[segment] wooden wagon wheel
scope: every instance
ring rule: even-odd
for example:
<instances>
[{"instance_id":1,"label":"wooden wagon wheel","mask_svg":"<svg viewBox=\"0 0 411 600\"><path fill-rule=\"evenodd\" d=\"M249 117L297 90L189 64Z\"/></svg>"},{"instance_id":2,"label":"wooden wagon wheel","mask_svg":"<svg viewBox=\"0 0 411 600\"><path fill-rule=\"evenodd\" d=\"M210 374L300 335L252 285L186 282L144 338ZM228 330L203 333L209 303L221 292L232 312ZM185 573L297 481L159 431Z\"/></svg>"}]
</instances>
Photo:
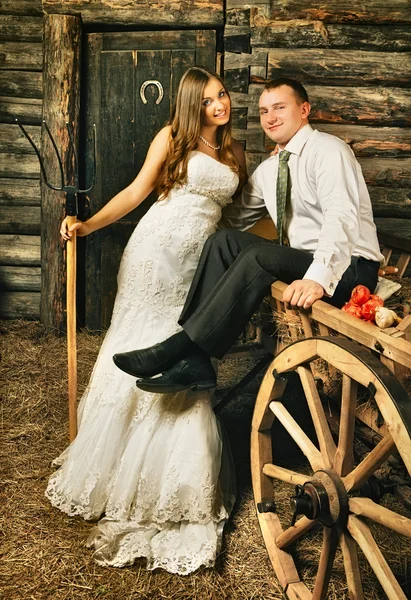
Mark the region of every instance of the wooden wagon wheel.
<instances>
[{"instance_id":1,"label":"wooden wagon wheel","mask_svg":"<svg viewBox=\"0 0 411 600\"><path fill-rule=\"evenodd\" d=\"M361 549L390 600L407 599L379 548L364 517L411 538L411 520L379 505L367 496L370 479L393 451L398 451L411 474L411 403L404 389L388 369L366 349L355 342L335 337L320 337L302 340L290 345L273 360L261 385L253 417L251 444L251 460L254 495L259 522L272 565L287 597L291 599L325 599L337 546L341 546L350 599L360 600L364 598L358 560L357 546ZM360 385L371 391L387 427L387 433L375 447L355 465L353 449L357 390ZM338 435L333 437L310 365L316 358L321 358L342 374L341 401L341 415ZM306 535L315 524L323 525L323 543L314 587L311 592L299 576L289 545ZM277 466L272 452L271 429L276 418L288 432L307 458L313 473L308 475ZM296 371L301 381L318 440L318 448L297 423L281 401L287 384L287 375ZM276 511L273 487L276 479L297 486L295 496L290 486L290 499L297 513L303 516L284 531Z\"/></svg>"}]
</instances>

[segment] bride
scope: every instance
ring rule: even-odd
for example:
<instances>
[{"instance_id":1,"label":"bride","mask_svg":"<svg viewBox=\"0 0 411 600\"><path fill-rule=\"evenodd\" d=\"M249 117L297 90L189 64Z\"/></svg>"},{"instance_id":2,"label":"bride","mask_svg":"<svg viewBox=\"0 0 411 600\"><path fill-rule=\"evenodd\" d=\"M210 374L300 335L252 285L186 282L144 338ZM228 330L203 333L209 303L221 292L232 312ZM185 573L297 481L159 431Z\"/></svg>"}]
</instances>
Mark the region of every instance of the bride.
<instances>
[{"instance_id":1,"label":"bride","mask_svg":"<svg viewBox=\"0 0 411 600\"><path fill-rule=\"evenodd\" d=\"M113 354L149 346L180 330L177 323L205 241L216 229L224 206L228 204L245 175L245 160L241 145L231 138L230 98L221 78L201 67L192 67L183 75L169 124L158 133L150 147L144 164L136 179L86 222L79 222L68 228L65 219L61 227L62 239L69 240L75 228L78 236L85 236L121 218L138 206L156 186L160 197L135 228L124 252L118 275L118 290L111 322L78 411L78 436L55 462L60 467L49 479L46 495L54 506L71 516L79 515L88 520L99 520L88 539L88 546L94 549L94 557L99 564L120 567L131 564L139 557L146 557L148 569L162 568L172 573L189 574L202 565L212 566L221 545L222 531L234 502L233 487L222 446L221 432L212 409L210 391L187 391L176 394L150 394L136 388L135 378L119 370L112 361Z\"/></svg>"}]
</instances>

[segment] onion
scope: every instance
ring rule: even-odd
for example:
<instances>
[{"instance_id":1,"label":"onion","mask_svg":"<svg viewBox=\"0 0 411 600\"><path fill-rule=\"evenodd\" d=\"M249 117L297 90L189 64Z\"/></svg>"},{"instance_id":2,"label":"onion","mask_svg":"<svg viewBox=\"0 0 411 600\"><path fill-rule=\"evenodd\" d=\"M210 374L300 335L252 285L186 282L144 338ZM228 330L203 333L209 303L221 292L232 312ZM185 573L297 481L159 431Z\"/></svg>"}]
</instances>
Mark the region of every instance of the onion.
<instances>
[{"instance_id":1,"label":"onion","mask_svg":"<svg viewBox=\"0 0 411 600\"><path fill-rule=\"evenodd\" d=\"M390 327L398 321L398 318L395 312L385 307L380 306L376 309L375 314L375 321L378 326L383 329Z\"/></svg>"}]
</instances>

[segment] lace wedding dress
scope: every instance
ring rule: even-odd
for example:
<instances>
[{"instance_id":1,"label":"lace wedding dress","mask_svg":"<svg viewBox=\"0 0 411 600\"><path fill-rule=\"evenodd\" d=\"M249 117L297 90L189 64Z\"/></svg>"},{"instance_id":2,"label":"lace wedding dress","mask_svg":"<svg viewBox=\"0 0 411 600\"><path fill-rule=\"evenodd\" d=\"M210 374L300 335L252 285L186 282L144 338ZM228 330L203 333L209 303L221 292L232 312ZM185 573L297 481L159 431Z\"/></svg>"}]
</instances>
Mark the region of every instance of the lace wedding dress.
<instances>
[{"instance_id":1,"label":"lace wedding dress","mask_svg":"<svg viewBox=\"0 0 411 600\"><path fill-rule=\"evenodd\" d=\"M220 547L223 527L234 501L233 487L222 442L222 434L212 409L210 392L183 392L176 394L149 394L138 389L134 378L117 369L112 360L112 354L145 347L161 341L181 329L177 323L205 241L216 229L223 207L230 202L238 183L238 176L228 167L200 151L189 154L187 183L173 190L168 198L153 205L135 229L124 252L118 275L118 289L111 324L101 348L88 386L79 406L79 429L77 437L55 462L60 467L50 478L46 493L52 504L69 515L80 515L85 519L96 520L103 516L91 533L88 542L99 564L119 567L132 564L137 557L146 557L148 569L163 568L172 573L188 574L202 565L212 566Z\"/></svg>"}]
</instances>

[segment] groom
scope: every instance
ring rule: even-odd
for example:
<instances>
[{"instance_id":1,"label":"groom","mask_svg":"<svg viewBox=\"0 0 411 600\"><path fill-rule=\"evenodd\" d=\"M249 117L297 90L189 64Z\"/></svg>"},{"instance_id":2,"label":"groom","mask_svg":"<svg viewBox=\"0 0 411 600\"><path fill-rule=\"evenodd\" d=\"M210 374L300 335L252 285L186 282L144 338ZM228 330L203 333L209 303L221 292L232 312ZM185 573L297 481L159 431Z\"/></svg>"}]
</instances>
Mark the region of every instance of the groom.
<instances>
[{"instance_id":1,"label":"groom","mask_svg":"<svg viewBox=\"0 0 411 600\"><path fill-rule=\"evenodd\" d=\"M286 78L267 82L259 101L260 122L266 134L278 144L280 152L264 161L250 178L239 200L226 209L223 221L234 229L223 230L212 235L206 243L179 322L183 330L164 341L149 348L115 355L112 359L120 369L139 378L138 387L149 392L171 393L186 389L207 389L217 384L209 356L222 358L242 331L274 281L278 279L289 284L282 298L294 308L308 309L315 300L322 298L339 308L346 302L355 286L361 283L373 291L376 285L381 256L372 215L371 202L360 167L349 146L335 136L313 130L309 124L310 106L306 90L299 82ZM268 212L277 226L278 244L240 230L250 227Z\"/></svg>"}]
</instances>

